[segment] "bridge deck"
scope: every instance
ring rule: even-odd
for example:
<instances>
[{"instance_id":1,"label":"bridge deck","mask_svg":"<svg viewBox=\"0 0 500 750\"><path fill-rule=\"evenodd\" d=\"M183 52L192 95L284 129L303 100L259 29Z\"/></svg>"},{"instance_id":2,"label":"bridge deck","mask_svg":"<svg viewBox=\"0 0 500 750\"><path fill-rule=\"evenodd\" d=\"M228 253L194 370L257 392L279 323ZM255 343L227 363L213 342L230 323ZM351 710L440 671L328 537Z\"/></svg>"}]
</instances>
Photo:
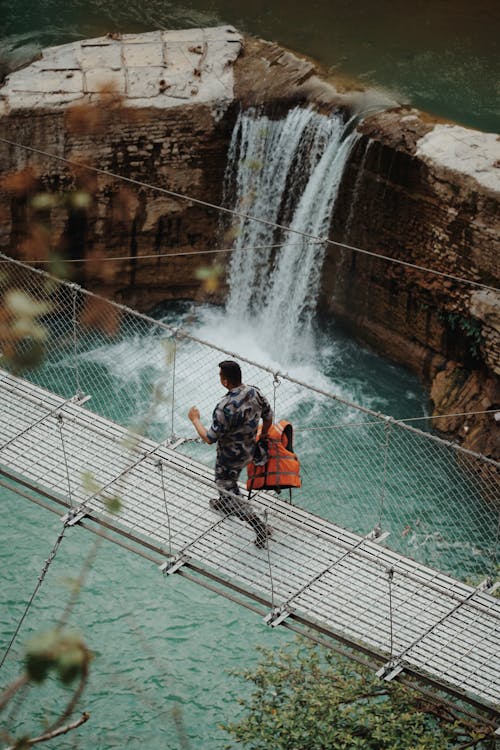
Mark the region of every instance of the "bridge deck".
<instances>
[{"instance_id":1,"label":"bridge deck","mask_svg":"<svg viewBox=\"0 0 500 750\"><path fill-rule=\"evenodd\" d=\"M392 664L401 664L406 671L498 712L500 703L500 600L313 515L274 496L262 492L254 501L257 512L266 512L274 533L267 550L258 550L253 543L254 534L248 526L233 518L222 518L207 506L214 492L211 469L180 454L174 448L139 437L134 440L126 429L88 410L84 405L64 399L0 370L0 473L42 490L44 495L66 506L83 506L91 519L133 537L140 544L160 550L166 561L195 566L223 586L235 586L247 596L268 607L274 617L286 614ZM116 515L108 510L108 499L119 496L122 510ZM391 601L389 596L392 568Z\"/></svg>"}]
</instances>

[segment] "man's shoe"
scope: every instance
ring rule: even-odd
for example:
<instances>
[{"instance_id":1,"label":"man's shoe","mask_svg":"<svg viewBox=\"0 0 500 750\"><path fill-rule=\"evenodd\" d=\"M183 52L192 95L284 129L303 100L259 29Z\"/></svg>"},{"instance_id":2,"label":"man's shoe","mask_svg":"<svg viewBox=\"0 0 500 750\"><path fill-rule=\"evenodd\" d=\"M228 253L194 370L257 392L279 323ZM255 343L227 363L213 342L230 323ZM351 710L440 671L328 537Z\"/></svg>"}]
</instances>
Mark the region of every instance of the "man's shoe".
<instances>
[{"instance_id":1,"label":"man's shoe","mask_svg":"<svg viewBox=\"0 0 500 750\"><path fill-rule=\"evenodd\" d=\"M267 543L268 539L272 537L272 529L270 526L266 526L264 531L258 534L254 542L255 546L260 549L267 548Z\"/></svg>"},{"instance_id":2,"label":"man's shoe","mask_svg":"<svg viewBox=\"0 0 500 750\"><path fill-rule=\"evenodd\" d=\"M209 507L213 510L220 513L224 513L225 515L225 512L222 506L220 498L211 498L209 501Z\"/></svg>"}]
</instances>

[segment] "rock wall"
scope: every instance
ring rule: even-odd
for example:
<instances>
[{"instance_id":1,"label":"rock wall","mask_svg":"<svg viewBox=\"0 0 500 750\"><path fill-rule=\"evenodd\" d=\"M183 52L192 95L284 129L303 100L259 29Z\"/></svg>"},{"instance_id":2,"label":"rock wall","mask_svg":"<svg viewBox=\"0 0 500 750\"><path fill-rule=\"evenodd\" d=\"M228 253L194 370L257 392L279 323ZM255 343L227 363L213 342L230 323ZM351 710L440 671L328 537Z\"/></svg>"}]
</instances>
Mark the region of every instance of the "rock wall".
<instances>
[{"instance_id":1,"label":"rock wall","mask_svg":"<svg viewBox=\"0 0 500 750\"><path fill-rule=\"evenodd\" d=\"M341 246L332 246L326 256L319 308L337 317L360 340L415 371L429 386L435 414L500 410L500 307L499 284L499 137L441 123L415 110L398 107L381 94L323 78L313 63L273 44L240 36L232 27L217 29L106 37L48 50L31 68L9 76L0 91L0 138L32 146L37 151L27 151L0 141L0 249L27 260L46 260L48 250L69 258L92 257L92 262L72 265L74 279L95 291L146 311L165 299L180 298L223 300L226 288L223 271L228 255L218 252L220 217L216 210L172 195L177 193L214 204L223 203L222 184L231 132L239 106L261 106L277 114L297 102L313 102L321 110L344 109L350 118L376 108L385 110L358 123L360 138L349 160L336 205L334 241L403 262L397 265ZM470 418L456 417L437 420L435 426L477 451L500 458L499 424L491 413ZM115 180L107 171L128 177L129 183ZM77 165L80 161L98 168L94 173ZM481 287L459 282L459 277L476 281ZM432 268L444 275L427 274L419 268ZM69 161L58 161L43 155L44 151Z\"/></svg>"},{"instance_id":2,"label":"rock wall","mask_svg":"<svg viewBox=\"0 0 500 750\"><path fill-rule=\"evenodd\" d=\"M79 134L68 129L65 114L46 113L35 118L22 112L9 117L8 126L0 119L0 136L8 136L14 131L19 140L76 161L81 160L144 184L123 183L105 174L94 173L41 157L30 159L22 152L11 152L13 171L33 169L33 180L26 178L28 193L16 192L2 196L0 203L1 248L20 259L30 260L47 258L47 247L40 238L40 226L49 234L50 249L64 258L91 257L94 262L64 266L70 277L98 292L142 309L147 309L167 298L196 297L199 286L195 270L207 262L189 254L212 249L216 243L218 215L195 204L148 190L147 184L220 203L227 147L232 125L222 120L215 122L207 108L199 104L158 113L147 110L136 110L131 120L125 111L116 111L96 140L95 132ZM66 192L67 199L46 208L38 198L33 206L29 196L40 196L56 187ZM121 257L122 261L108 261L106 257Z\"/></svg>"},{"instance_id":3,"label":"rock wall","mask_svg":"<svg viewBox=\"0 0 500 750\"><path fill-rule=\"evenodd\" d=\"M343 229L334 240L403 262L399 265L340 247L330 249L325 263L321 307L337 316L355 336L396 361L410 366L425 382L430 383L434 414L495 410L500 406L500 295L497 290L500 282L499 140L496 135L480 133L449 124L437 123L421 113L397 108L367 119L358 127L362 135L354 151L342 187L335 220ZM500 456L499 427L493 412L476 417L436 420L435 426L452 436L460 435L466 445L492 456ZM475 281L478 286L460 282L459 278ZM426 273L425 268L434 270L443 275Z\"/></svg>"},{"instance_id":4,"label":"rock wall","mask_svg":"<svg viewBox=\"0 0 500 750\"><path fill-rule=\"evenodd\" d=\"M36 148L33 152L0 142L0 161L4 180L0 180L0 248L24 260L45 260L49 253L67 258L92 257L92 262L61 266L73 279L93 290L145 311L168 298L194 298L200 293L199 269L207 264L206 257L190 254L209 251L216 245L219 214L196 203L196 199L220 204L228 144L235 118L232 67L241 50L242 37L231 27L211 29L110 36L49 49L32 65L9 76L0 91L0 137ZM129 182L117 180L106 172L125 176ZM60 200L49 199L55 189L60 192ZM174 193L191 196L191 201L175 197ZM99 172L79 167L79 163L95 167ZM40 153L54 154L60 161ZM115 262L107 259L114 257L124 258Z\"/></svg>"}]
</instances>

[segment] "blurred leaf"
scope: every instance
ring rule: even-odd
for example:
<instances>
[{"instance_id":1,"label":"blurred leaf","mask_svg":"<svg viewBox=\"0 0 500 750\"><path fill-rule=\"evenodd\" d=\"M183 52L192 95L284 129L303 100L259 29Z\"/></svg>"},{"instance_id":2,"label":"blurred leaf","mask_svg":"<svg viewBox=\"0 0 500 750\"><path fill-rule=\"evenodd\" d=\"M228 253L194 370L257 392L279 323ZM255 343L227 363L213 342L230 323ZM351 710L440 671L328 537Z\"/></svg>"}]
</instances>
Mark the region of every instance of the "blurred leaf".
<instances>
[{"instance_id":1,"label":"blurred leaf","mask_svg":"<svg viewBox=\"0 0 500 750\"><path fill-rule=\"evenodd\" d=\"M20 339L31 338L36 342L42 342L46 340L48 336L48 332L46 328L30 319L26 318L18 318L12 325L11 329L15 337Z\"/></svg>"},{"instance_id":2,"label":"blurred leaf","mask_svg":"<svg viewBox=\"0 0 500 750\"><path fill-rule=\"evenodd\" d=\"M65 125L66 129L69 133L74 135L97 134L104 130L106 119L106 113L99 107L95 105L86 103L82 104L75 104L68 108L65 113Z\"/></svg>"},{"instance_id":3,"label":"blurred leaf","mask_svg":"<svg viewBox=\"0 0 500 750\"><path fill-rule=\"evenodd\" d=\"M176 346L176 342L171 338L164 338L159 342L164 350L164 361L167 366L171 364L175 358Z\"/></svg>"},{"instance_id":4,"label":"blurred leaf","mask_svg":"<svg viewBox=\"0 0 500 750\"><path fill-rule=\"evenodd\" d=\"M36 222L30 226L28 234L24 240L18 246L18 251L21 258L30 261L46 260L49 257L52 239L50 229L39 222Z\"/></svg>"},{"instance_id":5,"label":"blurred leaf","mask_svg":"<svg viewBox=\"0 0 500 750\"><path fill-rule=\"evenodd\" d=\"M153 405L161 403L167 403L170 399L169 394L165 393L164 388L164 383L158 383L153 385L152 398Z\"/></svg>"},{"instance_id":6,"label":"blurred leaf","mask_svg":"<svg viewBox=\"0 0 500 750\"><path fill-rule=\"evenodd\" d=\"M55 206L60 202L60 197L52 193L45 192L36 193L31 202L32 207L36 210L44 211L52 209Z\"/></svg>"},{"instance_id":7,"label":"blurred leaf","mask_svg":"<svg viewBox=\"0 0 500 750\"><path fill-rule=\"evenodd\" d=\"M27 167L22 170L8 174L0 180L0 188L6 192L17 197L22 197L35 190L37 183L37 178L34 171L31 167Z\"/></svg>"},{"instance_id":8,"label":"blurred leaf","mask_svg":"<svg viewBox=\"0 0 500 750\"><path fill-rule=\"evenodd\" d=\"M86 264L87 274L90 276L95 276L105 282L113 282L116 271L116 264L111 260L108 257L104 250L100 247L95 247L86 256Z\"/></svg>"},{"instance_id":9,"label":"blurred leaf","mask_svg":"<svg viewBox=\"0 0 500 750\"><path fill-rule=\"evenodd\" d=\"M140 435L130 429L129 429L124 437L121 442L122 446L127 450L133 451L137 446L140 440Z\"/></svg>"},{"instance_id":10,"label":"blurred leaf","mask_svg":"<svg viewBox=\"0 0 500 750\"><path fill-rule=\"evenodd\" d=\"M196 269L195 273L195 277L199 280L205 280L211 276L212 274L212 269L209 267L204 266L206 267L201 267Z\"/></svg>"},{"instance_id":11,"label":"blurred leaf","mask_svg":"<svg viewBox=\"0 0 500 750\"><path fill-rule=\"evenodd\" d=\"M255 159L247 159L244 163L247 168L254 171L260 171L263 167L263 163L261 160Z\"/></svg>"},{"instance_id":12,"label":"blurred leaf","mask_svg":"<svg viewBox=\"0 0 500 750\"><path fill-rule=\"evenodd\" d=\"M16 348L8 357L9 364L12 366L15 371L19 373L26 369L35 369L41 365L46 351L42 345L35 341L23 342L23 349ZM6 353L4 348L4 354Z\"/></svg>"},{"instance_id":13,"label":"blurred leaf","mask_svg":"<svg viewBox=\"0 0 500 750\"><path fill-rule=\"evenodd\" d=\"M119 513L122 507L122 502L120 497L116 495L104 498L106 508L110 513L115 514Z\"/></svg>"},{"instance_id":14,"label":"blurred leaf","mask_svg":"<svg viewBox=\"0 0 500 750\"><path fill-rule=\"evenodd\" d=\"M80 210L85 210L91 207L92 201L92 196L87 192L79 190L80 191L75 191L69 194L68 199L73 208Z\"/></svg>"},{"instance_id":15,"label":"blurred leaf","mask_svg":"<svg viewBox=\"0 0 500 750\"><path fill-rule=\"evenodd\" d=\"M80 315L80 323L82 327L99 329L111 336L115 336L118 332L120 323L121 313L120 309L106 300L96 297L86 296L84 307Z\"/></svg>"},{"instance_id":16,"label":"blurred leaf","mask_svg":"<svg viewBox=\"0 0 500 750\"><path fill-rule=\"evenodd\" d=\"M71 264L65 263L63 258L55 253L50 256L49 272L55 276L60 279L70 278L71 274Z\"/></svg>"},{"instance_id":17,"label":"blurred leaf","mask_svg":"<svg viewBox=\"0 0 500 750\"><path fill-rule=\"evenodd\" d=\"M75 648L71 648L60 655L57 661L57 669L59 677L63 684L68 684L78 677L81 671L84 662L84 658L81 650Z\"/></svg>"},{"instance_id":18,"label":"blurred leaf","mask_svg":"<svg viewBox=\"0 0 500 750\"><path fill-rule=\"evenodd\" d=\"M74 592L78 592L81 588L81 584L79 580L69 576L67 576L60 579L62 584L66 586L70 591Z\"/></svg>"},{"instance_id":19,"label":"blurred leaf","mask_svg":"<svg viewBox=\"0 0 500 750\"><path fill-rule=\"evenodd\" d=\"M80 635L76 633L53 628L53 629L37 634L28 642L25 657L25 665L29 678L35 682L41 682L45 680L51 670L55 671L62 682L68 684L83 673L92 657Z\"/></svg>"},{"instance_id":20,"label":"blurred leaf","mask_svg":"<svg viewBox=\"0 0 500 750\"><path fill-rule=\"evenodd\" d=\"M212 292L216 291L219 285L219 279L224 273L224 268L219 265L214 265L212 266L196 268L195 277L203 282L203 287L206 292Z\"/></svg>"},{"instance_id":21,"label":"blurred leaf","mask_svg":"<svg viewBox=\"0 0 500 750\"><path fill-rule=\"evenodd\" d=\"M81 475L82 488L86 493L91 494L95 494L100 491L101 488L94 475L90 470L85 470Z\"/></svg>"},{"instance_id":22,"label":"blurred leaf","mask_svg":"<svg viewBox=\"0 0 500 750\"><path fill-rule=\"evenodd\" d=\"M47 313L50 309L50 305L44 302L40 302L30 297L22 291L17 289L10 289L5 295L4 301L7 309L15 316L22 318L33 318Z\"/></svg>"}]
</instances>

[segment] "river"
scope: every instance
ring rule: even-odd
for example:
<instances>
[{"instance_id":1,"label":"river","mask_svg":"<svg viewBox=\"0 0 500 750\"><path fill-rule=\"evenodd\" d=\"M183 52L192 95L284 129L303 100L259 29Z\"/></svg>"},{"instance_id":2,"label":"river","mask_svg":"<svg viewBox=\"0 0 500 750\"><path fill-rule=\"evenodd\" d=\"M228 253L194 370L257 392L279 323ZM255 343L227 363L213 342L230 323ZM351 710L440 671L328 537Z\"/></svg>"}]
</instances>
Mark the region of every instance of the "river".
<instances>
[{"instance_id":1,"label":"river","mask_svg":"<svg viewBox=\"0 0 500 750\"><path fill-rule=\"evenodd\" d=\"M299 0L239 0L238 4L225 0L194 0L184 3L161 0L130 0L126 4L115 0L1 0L0 64L18 64L29 59L45 46L98 35L111 31L128 32L147 31L159 28L184 28L231 23L241 30L282 44L316 59L334 76L355 78L368 85L382 87L391 92L398 101L412 103L419 108L466 125L488 131L499 132L500 124L498 77L498 30L500 26L500 5L494 0L482 0L472 3L467 0L419 0L395 3L390 0L316 0L307 4Z\"/></svg>"}]
</instances>

